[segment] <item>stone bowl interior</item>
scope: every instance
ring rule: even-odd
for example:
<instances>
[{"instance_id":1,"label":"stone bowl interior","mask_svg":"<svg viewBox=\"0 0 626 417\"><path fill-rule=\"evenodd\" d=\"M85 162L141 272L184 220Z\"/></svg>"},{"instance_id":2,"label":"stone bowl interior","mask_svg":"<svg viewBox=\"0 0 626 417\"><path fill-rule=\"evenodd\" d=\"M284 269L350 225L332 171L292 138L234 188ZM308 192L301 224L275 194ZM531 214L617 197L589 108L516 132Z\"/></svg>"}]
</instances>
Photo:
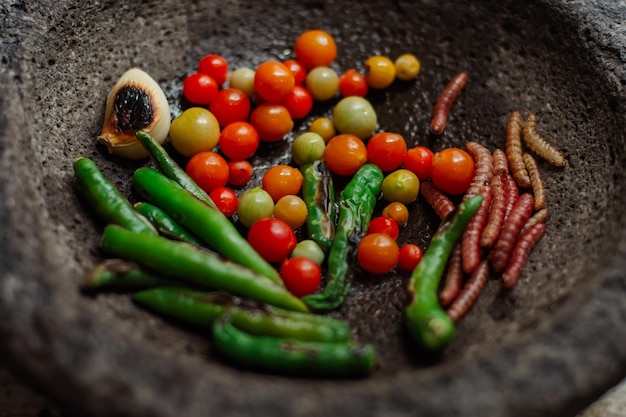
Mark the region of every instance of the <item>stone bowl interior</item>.
<instances>
[{"instance_id":1,"label":"stone bowl interior","mask_svg":"<svg viewBox=\"0 0 626 417\"><path fill-rule=\"evenodd\" d=\"M0 135L0 272L0 345L14 372L61 403L72 415L113 416L289 415L293 416L464 415L571 416L626 375L626 328L624 237L626 112L625 39L623 27L624 7L596 2L517 1L347 1L161 2L40 0L3 5ZM400 132L411 146L424 145L436 150L474 140L494 149L503 147L506 118L512 109L537 113L540 133L565 153L568 166L559 169L540 161L550 209L547 232L534 251L515 290L502 293L496 280L491 280L470 313L459 323L457 336L447 350L437 357L420 355L406 337L403 322L408 274L397 272L383 276L357 274L345 304L331 315L351 322L359 340L376 345L379 361L372 376L361 381L290 378L256 373L231 366L211 350L210 336L135 307L126 293L105 293L91 298L78 291L83 275L102 258L97 242L103 226L77 196L72 171L74 158L90 156L131 200L137 199L130 180L133 170L150 162L129 162L112 157L94 141L103 122L104 103L109 90L122 72L137 65L148 72L164 87L174 116L187 106L181 98L181 82L207 52L223 54L232 67L254 67L265 60L291 58L293 42L302 30L320 26L334 35L340 48L334 69L362 68L365 60L376 53L393 57L408 51L419 56L423 69L416 80L371 93L381 130ZM470 81L454 106L445 135L434 139L427 132L434 102L444 85L459 71L468 71ZM400 243L413 241L425 248L438 223L427 203L421 200L411 205L411 223L401 232ZM263 170L277 163L289 163L289 143L313 118L297 121L294 131L280 144L262 146L253 161L258 170L250 186L258 185ZM316 104L313 114L330 116L334 100Z\"/></svg>"}]
</instances>

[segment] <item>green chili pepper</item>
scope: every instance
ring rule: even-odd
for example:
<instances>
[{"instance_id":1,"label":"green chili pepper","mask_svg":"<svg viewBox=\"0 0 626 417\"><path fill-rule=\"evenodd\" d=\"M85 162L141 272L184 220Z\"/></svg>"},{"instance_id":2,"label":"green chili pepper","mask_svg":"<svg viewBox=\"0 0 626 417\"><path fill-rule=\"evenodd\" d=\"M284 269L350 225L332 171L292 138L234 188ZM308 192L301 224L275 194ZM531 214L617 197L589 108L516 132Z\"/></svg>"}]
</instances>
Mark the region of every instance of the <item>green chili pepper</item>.
<instances>
[{"instance_id":1,"label":"green chili pepper","mask_svg":"<svg viewBox=\"0 0 626 417\"><path fill-rule=\"evenodd\" d=\"M246 332L252 334L276 337L285 337L310 341L340 342L349 340L351 336L350 327L344 322L325 317L317 316L311 314L293 312L258 304L246 305L246 301L222 292L204 292L173 287L163 287L145 290L134 294L133 299L141 305L159 313L192 324L205 328L210 328L218 317L229 310L234 325Z\"/></svg>"},{"instance_id":2,"label":"green chili pepper","mask_svg":"<svg viewBox=\"0 0 626 417\"><path fill-rule=\"evenodd\" d=\"M250 245L234 226L232 222L217 209L208 206L194 197L175 182L153 169L143 167L136 171L133 178L135 187L144 198L163 210L182 226L190 230L201 240L224 257L237 263L243 265L273 281L277 285L284 286L275 268L261 257Z\"/></svg>"},{"instance_id":3,"label":"green chili pepper","mask_svg":"<svg viewBox=\"0 0 626 417\"><path fill-rule=\"evenodd\" d=\"M159 142L156 141L152 136L145 132L141 131L137 131L136 135L139 142L144 146L159 169L165 176L173 180L186 190L192 194L197 198L215 209L216 206L207 193L192 179L187 174L166 151Z\"/></svg>"},{"instance_id":4,"label":"green chili pepper","mask_svg":"<svg viewBox=\"0 0 626 417\"><path fill-rule=\"evenodd\" d=\"M183 242L175 241L156 235L149 235L132 232L114 225L110 225L105 228L100 244L101 249L109 254L136 262L145 267L171 278L204 288L223 290L228 292L289 310L302 311L308 311L306 305L283 287L277 285L270 280L241 265L226 261L216 255L196 246Z\"/></svg>"},{"instance_id":5,"label":"green chili pepper","mask_svg":"<svg viewBox=\"0 0 626 417\"><path fill-rule=\"evenodd\" d=\"M373 369L375 365L375 351L372 345L357 345L352 343L318 342L301 341L290 339L251 335L235 327L232 317L227 313L216 321L213 327L213 337L216 346L223 355L238 364L268 372L295 375L305 377L360 377L367 376Z\"/></svg>"},{"instance_id":6,"label":"green chili pepper","mask_svg":"<svg viewBox=\"0 0 626 417\"><path fill-rule=\"evenodd\" d=\"M482 195L477 195L464 201L444 219L431 241L428 248L419 264L412 273L408 288L411 301L406 310L406 319L409 332L417 344L424 349L430 351L438 351L445 347L452 339L455 333L455 326L453 322L439 304L437 293L440 280L451 252L469 221L480 206L483 199Z\"/></svg>"},{"instance_id":7,"label":"green chili pepper","mask_svg":"<svg viewBox=\"0 0 626 417\"><path fill-rule=\"evenodd\" d=\"M116 288L133 290L173 285L178 285L175 281L159 276L140 267L137 263L117 258L112 258L104 261L95 267L86 277L82 287L87 291L92 291L104 288Z\"/></svg>"},{"instance_id":8,"label":"green chili pepper","mask_svg":"<svg viewBox=\"0 0 626 417\"><path fill-rule=\"evenodd\" d=\"M382 171L376 165L366 164L359 170L341 193L339 204L339 218L334 237L328 257L328 270L326 284L323 292L303 297L303 301L310 307L316 310L330 310L338 307L343 302L351 284L348 278L349 271L354 262L357 247L362 237L366 233L384 178Z\"/></svg>"},{"instance_id":9,"label":"green chili pepper","mask_svg":"<svg viewBox=\"0 0 626 417\"><path fill-rule=\"evenodd\" d=\"M335 210L335 203L334 190L331 172L323 161L316 161L301 167L304 179L302 189L302 195L308 209L306 224L309 237L317 243L321 247L324 252L328 252L334 236L335 228L334 222Z\"/></svg>"},{"instance_id":10,"label":"green chili pepper","mask_svg":"<svg viewBox=\"0 0 626 417\"><path fill-rule=\"evenodd\" d=\"M139 202L134 204L134 209L145 217L149 221L150 221L160 234L164 236L196 245L201 245L200 241L189 232L172 219L169 215L158 207L146 202Z\"/></svg>"},{"instance_id":11,"label":"green chili pepper","mask_svg":"<svg viewBox=\"0 0 626 417\"><path fill-rule=\"evenodd\" d=\"M74 171L79 187L81 193L100 218L108 223L112 223L140 233L153 234L157 233L154 227L141 215L134 210L130 202L122 195L114 184L108 180L92 160L84 157L79 157L73 164Z\"/></svg>"}]
</instances>

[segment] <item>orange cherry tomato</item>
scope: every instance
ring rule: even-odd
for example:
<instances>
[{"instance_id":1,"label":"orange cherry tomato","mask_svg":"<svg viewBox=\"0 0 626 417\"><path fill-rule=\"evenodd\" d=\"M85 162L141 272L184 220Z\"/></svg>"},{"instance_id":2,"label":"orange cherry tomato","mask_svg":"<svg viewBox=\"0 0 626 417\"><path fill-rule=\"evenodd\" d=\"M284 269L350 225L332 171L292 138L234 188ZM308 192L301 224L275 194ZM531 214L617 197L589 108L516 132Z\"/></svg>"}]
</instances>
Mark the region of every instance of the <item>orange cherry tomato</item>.
<instances>
[{"instance_id":1,"label":"orange cherry tomato","mask_svg":"<svg viewBox=\"0 0 626 417\"><path fill-rule=\"evenodd\" d=\"M333 122L331 119L324 117L320 117L311 122L308 130L315 133L319 134L323 138L326 143L336 135L336 130Z\"/></svg>"},{"instance_id":2,"label":"orange cherry tomato","mask_svg":"<svg viewBox=\"0 0 626 417\"><path fill-rule=\"evenodd\" d=\"M246 160L232 160L228 162L229 173L228 184L236 187L240 187L245 186L249 182L252 177L253 173L253 168L250 162Z\"/></svg>"},{"instance_id":3,"label":"orange cherry tomato","mask_svg":"<svg viewBox=\"0 0 626 417\"><path fill-rule=\"evenodd\" d=\"M409 215L408 207L404 204L398 201L389 203L382 211L382 216L388 217L394 220L400 227L405 225L408 221Z\"/></svg>"},{"instance_id":4,"label":"orange cherry tomato","mask_svg":"<svg viewBox=\"0 0 626 417\"><path fill-rule=\"evenodd\" d=\"M406 142L402 136L396 133L386 132L381 132L373 135L368 141L367 146L367 150L369 161L380 167L382 171L391 171L397 169L402 163L405 157L407 150Z\"/></svg>"},{"instance_id":5,"label":"orange cherry tomato","mask_svg":"<svg viewBox=\"0 0 626 417\"><path fill-rule=\"evenodd\" d=\"M342 74L339 79L339 90L340 94L344 97L352 96L356 96L365 97L368 91L368 86L367 81L364 75L357 71L357 70L353 68L349 69Z\"/></svg>"},{"instance_id":6,"label":"orange cherry tomato","mask_svg":"<svg viewBox=\"0 0 626 417\"><path fill-rule=\"evenodd\" d=\"M368 85L373 88L378 89L386 88L392 84L396 76L395 63L385 56L371 56L365 63L365 75Z\"/></svg>"},{"instance_id":7,"label":"orange cherry tomato","mask_svg":"<svg viewBox=\"0 0 626 417\"><path fill-rule=\"evenodd\" d=\"M316 67L323 66L328 66L335 60L337 53L337 47L334 38L328 33L322 30L314 29L302 33L297 39L295 43L294 50L297 60L301 63L309 70Z\"/></svg>"},{"instance_id":8,"label":"orange cherry tomato","mask_svg":"<svg viewBox=\"0 0 626 417\"><path fill-rule=\"evenodd\" d=\"M346 176L355 174L367 161L367 148L361 139L355 135L351 134L341 134L332 138L327 144L324 153L324 159L329 169L333 172L340 175Z\"/></svg>"},{"instance_id":9,"label":"orange cherry tomato","mask_svg":"<svg viewBox=\"0 0 626 417\"><path fill-rule=\"evenodd\" d=\"M252 112L250 118L250 122L258 132L260 140L266 142L275 142L280 140L293 129L294 124L293 120L286 107L280 104L263 103L257 106Z\"/></svg>"},{"instance_id":10,"label":"orange cherry tomato","mask_svg":"<svg viewBox=\"0 0 626 417\"><path fill-rule=\"evenodd\" d=\"M473 178L475 167L473 159L468 153L461 149L457 148L447 148L434 153L430 174L433 184L442 191L449 194L456 195L464 193L469 187Z\"/></svg>"},{"instance_id":11,"label":"orange cherry tomato","mask_svg":"<svg viewBox=\"0 0 626 417\"><path fill-rule=\"evenodd\" d=\"M395 239L388 235L383 233L372 233L364 236L359 243L357 250L357 257L359 264L363 270L375 274L382 274L391 271L397 263L399 254L399 249Z\"/></svg>"},{"instance_id":12,"label":"orange cherry tomato","mask_svg":"<svg viewBox=\"0 0 626 417\"><path fill-rule=\"evenodd\" d=\"M259 136L255 128L250 124L244 121L238 121L227 125L221 132L219 140L220 149L230 160L240 160L249 158L255 153L259 145Z\"/></svg>"},{"instance_id":13,"label":"orange cherry tomato","mask_svg":"<svg viewBox=\"0 0 626 417\"><path fill-rule=\"evenodd\" d=\"M293 89L295 85L295 79L293 74L290 69L281 62L273 61L266 61L259 65L256 70L254 80L254 87L257 95L266 101L276 103L282 101Z\"/></svg>"},{"instance_id":14,"label":"orange cherry tomato","mask_svg":"<svg viewBox=\"0 0 626 417\"><path fill-rule=\"evenodd\" d=\"M224 187L227 183L229 176L228 164L224 158L215 152L206 151L195 154L188 162L186 168L186 172L205 192L209 193L214 189L220 187Z\"/></svg>"},{"instance_id":15,"label":"orange cherry tomato","mask_svg":"<svg viewBox=\"0 0 626 417\"><path fill-rule=\"evenodd\" d=\"M306 203L301 198L296 195L289 194L282 197L277 201L274 207L273 216L284 221L294 229L298 229L305 224L308 212Z\"/></svg>"},{"instance_id":16,"label":"orange cherry tomato","mask_svg":"<svg viewBox=\"0 0 626 417\"><path fill-rule=\"evenodd\" d=\"M296 168L282 164L270 168L263 176L261 186L263 190L267 191L275 202L287 195L297 195L302 187L303 179L302 173Z\"/></svg>"}]
</instances>

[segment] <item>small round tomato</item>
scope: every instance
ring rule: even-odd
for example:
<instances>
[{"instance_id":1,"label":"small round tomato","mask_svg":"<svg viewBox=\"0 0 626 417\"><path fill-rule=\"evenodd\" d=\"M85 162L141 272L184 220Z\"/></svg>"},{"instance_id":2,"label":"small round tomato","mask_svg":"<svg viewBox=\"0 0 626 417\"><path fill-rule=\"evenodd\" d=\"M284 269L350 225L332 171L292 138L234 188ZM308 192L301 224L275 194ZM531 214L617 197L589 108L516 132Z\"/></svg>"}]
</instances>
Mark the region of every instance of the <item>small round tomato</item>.
<instances>
[{"instance_id":1,"label":"small round tomato","mask_svg":"<svg viewBox=\"0 0 626 417\"><path fill-rule=\"evenodd\" d=\"M299 197L295 195L285 195L276 202L273 213L274 217L284 221L294 229L300 228L306 221L308 211L306 203Z\"/></svg>"},{"instance_id":2,"label":"small round tomato","mask_svg":"<svg viewBox=\"0 0 626 417\"><path fill-rule=\"evenodd\" d=\"M323 101L328 100L334 97L338 90L339 82L339 78L336 72L331 68L323 66L319 66L311 70L307 75L305 82L305 86L310 92L313 98L318 101Z\"/></svg>"},{"instance_id":3,"label":"small round tomato","mask_svg":"<svg viewBox=\"0 0 626 417\"><path fill-rule=\"evenodd\" d=\"M321 283L321 266L309 258L303 257L293 257L282 262L280 270L280 276L284 283L287 290L297 297L301 297L315 293Z\"/></svg>"},{"instance_id":4,"label":"small round tomato","mask_svg":"<svg viewBox=\"0 0 626 417\"><path fill-rule=\"evenodd\" d=\"M355 174L367 161L367 148L360 138L352 134L340 134L331 139L327 144L324 153L324 160L331 171L340 175L347 176Z\"/></svg>"},{"instance_id":5,"label":"small round tomato","mask_svg":"<svg viewBox=\"0 0 626 417\"><path fill-rule=\"evenodd\" d=\"M171 143L175 150L185 157L191 157L196 154L203 151L211 151L217 146L220 136L220 128L219 123L213 114L207 109L200 107L191 107L173 120L170 127L169 135Z\"/></svg>"},{"instance_id":6,"label":"small round tomato","mask_svg":"<svg viewBox=\"0 0 626 417\"><path fill-rule=\"evenodd\" d=\"M298 169L287 165L281 164L276 166L269 168L264 175L262 179L262 188L269 193L275 202L284 196L289 195L297 195L302 187L303 179L302 173Z\"/></svg>"},{"instance_id":7,"label":"small round tomato","mask_svg":"<svg viewBox=\"0 0 626 417\"><path fill-rule=\"evenodd\" d=\"M416 174L419 180L423 181L429 178L434 154L429 148L422 146L415 146L407 151L406 155L403 161L404 168L409 170Z\"/></svg>"},{"instance_id":8,"label":"small round tomato","mask_svg":"<svg viewBox=\"0 0 626 417\"><path fill-rule=\"evenodd\" d=\"M365 75L368 85L373 88L378 89L386 88L394 81L396 73L394 63L388 58L384 56L372 56L365 63Z\"/></svg>"},{"instance_id":9,"label":"small round tomato","mask_svg":"<svg viewBox=\"0 0 626 417\"><path fill-rule=\"evenodd\" d=\"M206 74L200 73L193 73L185 78L183 85L183 95L189 102L198 105L209 105L219 89L218 85L212 77Z\"/></svg>"},{"instance_id":10,"label":"small round tomato","mask_svg":"<svg viewBox=\"0 0 626 417\"><path fill-rule=\"evenodd\" d=\"M338 86L340 94L344 97L353 96L366 97L368 90L368 85L364 75L363 75L355 69L349 69L342 74L339 79L339 86Z\"/></svg>"},{"instance_id":11,"label":"small round tomato","mask_svg":"<svg viewBox=\"0 0 626 417\"><path fill-rule=\"evenodd\" d=\"M340 100L334 108L332 113L334 125L339 133L350 133L364 140L372 134L376 127L377 123L377 115L373 107L369 101L361 97L355 96L350 96Z\"/></svg>"},{"instance_id":12,"label":"small round tomato","mask_svg":"<svg viewBox=\"0 0 626 417\"><path fill-rule=\"evenodd\" d=\"M258 132L260 140L266 142L276 142L280 140L293 129L294 123L292 118L287 109L283 105L277 104L265 103L256 107L252 112L250 118L250 122Z\"/></svg>"},{"instance_id":13,"label":"small round tomato","mask_svg":"<svg viewBox=\"0 0 626 417\"><path fill-rule=\"evenodd\" d=\"M293 119L301 119L307 116L313 107L313 97L306 87L297 84L293 89L282 102L282 103L288 111Z\"/></svg>"},{"instance_id":14,"label":"small round tomato","mask_svg":"<svg viewBox=\"0 0 626 417\"><path fill-rule=\"evenodd\" d=\"M444 192L453 195L463 194L469 187L473 178L475 167L473 159L468 153L461 149L457 148L447 148L434 153L430 174L433 184L438 188Z\"/></svg>"},{"instance_id":15,"label":"small round tomato","mask_svg":"<svg viewBox=\"0 0 626 417\"><path fill-rule=\"evenodd\" d=\"M386 132L375 133L368 141L367 146L368 157L370 162L375 164L380 167L382 171L391 171L400 167L405 157L407 150L406 142L402 136L396 133Z\"/></svg>"},{"instance_id":16,"label":"small round tomato","mask_svg":"<svg viewBox=\"0 0 626 417\"><path fill-rule=\"evenodd\" d=\"M223 84L228 78L228 64L225 58L220 55L216 54L209 54L200 59L197 71L200 73L208 74L214 79L218 86Z\"/></svg>"},{"instance_id":17,"label":"small round tomato","mask_svg":"<svg viewBox=\"0 0 626 417\"><path fill-rule=\"evenodd\" d=\"M386 200L391 202L396 201L405 204L411 203L417 199L419 188L419 180L413 172L405 169L398 169L385 177L382 184L382 190L383 196Z\"/></svg>"},{"instance_id":18,"label":"small round tomato","mask_svg":"<svg viewBox=\"0 0 626 417\"><path fill-rule=\"evenodd\" d=\"M388 235L394 239L394 240L398 238L399 234L399 226L395 220L389 217L383 216L378 216L371 219L370 224L367 231L368 234L375 233L384 233Z\"/></svg>"},{"instance_id":19,"label":"small round tomato","mask_svg":"<svg viewBox=\"0 0 626 417\"><path fill-rule=\"evenodd\" d=\"M306 239L299 242L296 246L292 252L291 256L295 258L296 257L305 257L310 259L320 265L322 264L325 258L324 252L318 244L314 240L310 239Z\"/></svg>"},{"instance_id":20,"label":"small round tomato","mask_svg":"<svg viewBox=\"0 0 626 417\"><path fill-rule=\"evenodd\" d=\"M319 134L323 138L326 143L336 135L336 130L333 121L328 118L324 117L319 117L312 121L308 129L309 132L313 132Z\"/></svg>"},{"instance_id":21,"label":"small round tomato","mask_svg":"<svg viewBox=\"0 0 626 417\"><path fill-rule=\"evenodd\" d=\"M222 131L220 135L219 142L220 149L226 156L232 160L242 160L250 157L257 151L259 144L259 136L254 126L244 121L238 121L227 125Z\"/></svg>"},{"instance_id":22,"label":"small round tomato","mask_svg":"<svg viewBox=\"0 0 626 417\"><path fill-rule=\"evenodd\" d=\"M260 64L256 70L254 80L254 87L257 95L268 102L276 103L282 101L293 89L295 85L295 79L293 74L283 63L275 61L267 61Z\"/></svg>"},{"instance_id":23,"label":"small round tomato","mask_svg":"<svg viewBox=\"0 0 626 417\"><path fill-rule=\"evenodd\" d=\"M221 126L224 127L234 122L247 120L250 113L251 105L250 100L246 94L241 90L234 88L226 88L219 91L214 97L210 105L210 110L218 120Z\"/></svg>"},{"instance_id":24,"label":"small round tomato","mask_svg":"<svg viewBox=\"0 0 626 417\"><path fill-rule=\"evenodd\" d=\"M295 163L300 166L322 159L326 145L323 137L316 133L312 132L305 132L295 138L292 144L292 157Z\"/></svg>"},{"instance_id":25,"label":"small round tomato","mask_svg":"<svg viewBox=\"0 0 626 417\"><path fill-rule=\"evenodd\" d=\"M260 254L262 258L269 262L281 262L289 256L297 244L295 233L289 225L280 219L268 217L257 220L250 226L247 236L247 239L251 246Z\"/></svg>"},{"instance_id":26,"label":"small round tomato","mask_svg":"<svg viewBox=\"0 0 626 417\"><path fill-rule=\"evenodd\" d=\"M228 162L229 172L228 184L237 187L241 187L245 186L249 182L253 175L253 168L250 162L246 160L232 160Z\"/></svg>"},{"instance_id":27,"label":"small round tomato","mask_svg":"<svg viewBox=\"0 0 626 417\"><path fill-rule=\"evenodd\" d=\"M214 152L200 152L192 157L188 162L186 168L186 172L205 192L209 193L216 188L226 186L229 175L227 161L221 156Z\"/></svg>"},{"instance_id":28,"label":"small round tomato","mask_svg":"<svg viewBox=\"0 0 626 417\"><path fill-rule=\"evenodd\" d=\"M298 61L294 59L288 59L282 63L294 74L295 85L302 85L306 78L307 71L303 64Z\"/></svg>"},{"instance_id":29,"label":"small round tomato","mask_svg":"<svg viewBox=\"0 0 626 417\"><path fill-rule=\"evenodd\" d=\"M240 223L246 227L249 227L258 220L271 217L273 213L274 203L270 195L259 187L255 187L246 191L239 197L237 209L237 213Z\"/></svg>"},{"instance_id":30,"label":"small round tomato","mask_svg":"<svg viewBox=\"0 0 626 417\"><path fill-rule=\"evenodd\" d=\"M314 29L303 33L297 38L294 46L294 50L297 60L304 65L306 69L311 69L322 66L328 66L335 60L337 53L337 47L334 38L328 33L322 30Z\"/></svg>"},{"instance_id":31,"label":"small round tomato","mask_svg":"<svg viewBox=\"0 0 626 417\"><path fill-rule=\"evenodd\" d=\"M392 219L401 227L407 224L409 216L409 211L406 205L400 202L395 201L390 203L384 207L382 212L382 216L388 217Z\"/></svg>"},{"instance_id":32,"label":"small round tomato","mask_svg":"<svg viewBox=\"0 0 626 417\"><path fill-rule=\"evenodd\" d=\"M372 233L364 236L359 243L357 250L357 256L358 262L362 269L373 274L381 274L386 273L392 270L398 261L399 251L396 241L389 235L382 233Z\"/></svg>"},{"instance_id":33,"label":"small round tomato","mask_svg":"<svg viewBox=\"0 0 626 417\"><path fill-rule=\"evenodd\" d=\"M255 96L254 82L255 72L253 69L246 67L241 67L232 72L229 81L229 86L232 88L236 88L242 91L250 98Z\"/></svg>"},{"instance_id":34,"label":"small round tomato","mask_svg":"<svg viewBox=\"0 0 626 417\"><path fill-rule=\"evenodd\" d=\"M229 218L233 216L237 209L238 199L236 193L231 189L227 187L219 187L212 190L208 195L217 207L225 216Z\"/></svg>"},{"instance_id":35,"label":"small round tomato","mask_svg":"<svg viewBox=\"0 0 626 417\"><path fill-rule=\"evenodd\" d=\"M420 62L415 55L408 53L399 56L394 62L395 70L397 78L404 81L408 81L415 78L419 74L421 67Z\"/></svg>"},{"instance_id":36,"label":"small round tomato","mask_svg":"<svg viewBox=\"0 0 626 417\"><path fill-rule=\"evenodd\" d=\"M408 271L413 271L418 264L421 260L423 256L422 249L418 246L414 244L406 244L401 247L399 251L398 262L398 266L401 270Z\"/></svg>"}]
</instances>

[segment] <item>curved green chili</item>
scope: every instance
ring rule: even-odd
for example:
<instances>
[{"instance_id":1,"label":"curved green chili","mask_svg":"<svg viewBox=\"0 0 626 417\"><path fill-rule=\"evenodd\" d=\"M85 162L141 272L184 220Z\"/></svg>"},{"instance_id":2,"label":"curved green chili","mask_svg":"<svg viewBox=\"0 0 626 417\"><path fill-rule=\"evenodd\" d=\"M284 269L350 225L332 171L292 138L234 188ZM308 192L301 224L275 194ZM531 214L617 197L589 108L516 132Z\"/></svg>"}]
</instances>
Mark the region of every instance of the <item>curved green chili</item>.
<instances>
[{"instance_id":1,"label":"curved green chili","mask_svg":"<svg viewBox=\"0 0 626 417\"><path fill-rule=\"evenodd\" d=\"M134 186L144 198L163 210L179 224L189 230L193 230L195 235L210 247L226 258L247 267L271 280L279 286L284 286L275 268L259 255L239 232L231 221L216 208L209 207L190 194L175 182L153 169L144 167L138 169L133 176Z\"/></svg>"},{"instance_id":2,"label":"curved green chili","mask_svg":"<svg viewBox=\"0 0 626 417\"><path fill-rule=\"evenodd\" d=\"M306 313L293 312L258 304L247 306L245 301L226 293L220 292L204 292L173 287L162 287L144 290L133 295L133 300L139 304L163 315L171 317L205 328L210 328L218 317L229 310L234 325L246 332L252 334L276 337L284 337L310 341L340 342L349 340L351 336L351 329L345 322Z\"/></svg>"},{"instance_id":3,"label":"curved green chili","mask_svg":"<svg viewBox=\"0 0 626 417\"><path fill-rule=\"evenodd\" d=\"M196 245L201 245L200 241L189 232L172 219L168 214L156 206L146 202L138 202L133 205L134 209L145 217L149 221L150 221L160 234L164 236Z\"/></svg>"},{"instance_id":4,"label":"curved green chili","mask_svg":"<svg viewBox=\"0 0 626 417\"><path fill-rule=\"evenodd\" d=\"M139 233L156 234L155 228L141 215L134 210L130 202L122 195L114 184L108 180L98 167L91 159L84 157L80 157L74 161L73 167L76 179L81 193L89 204L100 218L106 222L116 224Z\"/></svg>"},{"instance_id":5,"label":"curved green chili","mask_svg":"<svg viewBox=\"0 0 626 417\"><path fill-rule=\"evenodd\" d=\"M439 304L437 293L440 280L451 252L467 224L482 203L483 199L482 195L477 195L464 201L444 219L431 241L428 248L420 262L412 273L408 287L411 301L406 310L406 320L409 332L417 344L424 349L430 351L436 351L445 347L452 339L455 333L455 326L453 322Z\"/></svg>"},{"instance_id":6,"label":"curved green chili","mask_svg":"<svg viewBox=\"0 0 626 417\"><path fill-rule=\"evenodd\" d=\"M191 193L197 198L215 209L216 206L207 193L201 188L197 184L176 162L166 151L159 142L158 142L149 134L140 130L136 134L138 140L147 150L151 158L155 163L163 174L177 183L184 189Z\"/></svg>"},{"instance_id":7,"label":"curved green chili","mask_svg":"<svg viewBox=\"0 0 626 417\"><path fill-rule=\"evenodd\" d=\"M105 230L100 242L100 248L109 254L136 262L145 267L157 271L165 276L204 288L217 289L290 310L301 311L308 311L306 305L283 287L277 285L270 280L241 265L226 261L216 255L196 246L183 242L175 241L156 235L149 235L132 232L114 225L108 225Z\"/></svg>"},{"instance_id":8,"label":"curved green chili","mask_svg":"<svg viewBox=\"0 0 626 417\"><path fill-rule=\"evenodd\" d=\"M358 345L347 342L340 343L330 342L309 342L290 339L251 335L235 327L232 317L227 313L216 321L213 327L213 337L215 345L222 354L238 364L264 371L306 377L360 377L367 376L373 369L375 365L375 351L372 345Z\"/></svg>"},{"instance_id":9,"label":"curved green chili","mask_svg":"<svg viewBox=\"0 0 626 417\"><path fill-rule=\"evenodd\" d=\"M334 236L335 228L334 222L335 218L335 204L334 189L331 172L323 161L316 161L301 167L303 178L302 195L308 209L306 222L308 235L313 240L321 247L324 252L328 252Z\"/></svg>"},{"instance_id":10,"label":"curved green chili","mask_svg":"<svg viewBox=\"0 0 626 417\"><path fill-rule=\"evenodd\" d=\"M328 268L326 284L322 292L303 297L303 301L310 307L316 310L330 310L338 307L343 301L349 289L350 283L348 276L350 268L353 263L358 244L368 228L377 199L380 193L383 179L383 173L376 165L366 164L359 170L341 193L339 204L339 218L334 237L328 256Z\"/></svg>"},{"instance_id":11,"label":"curved green chili","mask_svg":"<svg viewBox=\"0 0 626 417\"><path fill-rule=\"evenodd\" d=\"M87 275L82 285L83 290L88 291L93 291L104 288L115 288L133 290L157 287L157 286L178 285L173 281L155 274L142 268L136 263L124 259L112 258L104 261L92 269Z\"/></svg>"}]
</instances>

